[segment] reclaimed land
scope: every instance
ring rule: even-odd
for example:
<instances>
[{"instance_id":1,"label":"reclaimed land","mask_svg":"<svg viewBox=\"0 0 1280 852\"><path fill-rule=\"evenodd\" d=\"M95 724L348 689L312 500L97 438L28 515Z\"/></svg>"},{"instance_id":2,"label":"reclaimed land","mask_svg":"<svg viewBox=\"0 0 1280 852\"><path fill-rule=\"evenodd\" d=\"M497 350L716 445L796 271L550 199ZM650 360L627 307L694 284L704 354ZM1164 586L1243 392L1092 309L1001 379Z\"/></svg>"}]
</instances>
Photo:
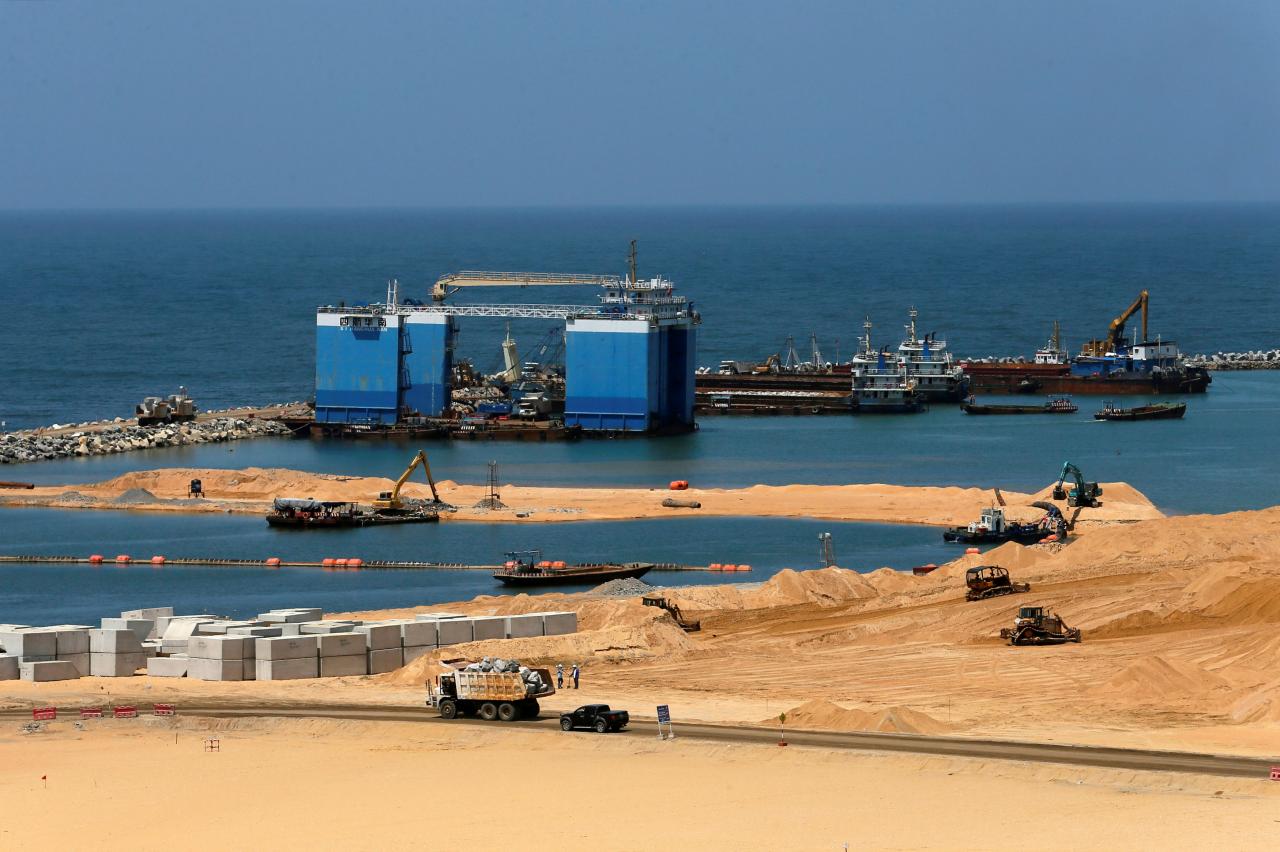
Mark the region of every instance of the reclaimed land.
<instances>
[{"instance_id":1,"label":"reclaimed land","mask_svg":"<svg viewBox=\"0 0 1280 852\"><path fill-rule=\"evenodd\" d=\"M655 488L536 487L505 484L499 489L505 509L475 508L487 492L483 486L444 481L437 484L442 500L458 508L442 516L447 520L497 522L537 522L719 516L800 517L852 521L964 526L995 501L993 490L980 488L883 485L879 484L754 486L736 489L690 489L678 492ZM180 512L266 513L275 497L297 497L366 503L395 485L390 479L313 473L286 469L248 468L239 470L173 468L131 472L103 482L52 486L0 493L0 505ZM1156 519L1164 516L1141 492L1125 483L1104 483L1103 506L1083 512L1078 527ZM1034 494L1003 492L1011 519L1030 520L1044 514L1032 502L1051 500L1051 485ZM402 490L403 497L429 499L431 493L424 483L408 483ZM666 508L661 501L672 496L702 504L700 509ZM200 478L206 498L187 499L189 481ZM1072 511L1059 501L1064 513Z\"/></svg>"},{"instance_id":2,"label":"reclaimed land","mask_svg":"<svg viewBox=\"0 0 1280 852\"><path fill-rule=\"evenodd\" d=\"M1140 847L1268 848L1280 786L1268 780L919 755L892 755L746 744L559 733L553 714L598 700L650 718L656 704L670 705L676 723L767 724L786 711L788 730L870 731L1277 757L1280 723L1280 506L1260 511L1163 518L1099 527L1066 547L1004 545L980 557L1032 585L1025 595L965 603L962 574L979 557L965 556L922 578L885 569L863 574L839 568L783 572L765 583L673 588L664 592L703 628L686 634L660 609L643 606L634 591L492 597L429 607L480 615L569 609L579 613L579 634L451 645L386 675L317 680L225 683L143 677L0 684L0 706L97 706L106 687L115 703L177 702L177 720L109 720L77 728L71 719L24 737L14 724L1 732L0 790L20 818L8 826L14 848L75 846L76 821L33 818L54 800L109 837L138 831L138 816L92 786L105 772L148 807L147 834L181 834L190 848L214 848L231 832L250 829L262 844L326 844L348 810L377 810L353 848L391 847L420 824L420 790L445 776L456 789L487 789L515 765L542 785L507 785L502 807L529 813L545 805L545 789L576 789L582 778L626 778L625 795L600 797L567 823L521 841L530 849L598 848L624 829L633 849L652 846L653 813L663 813L662 832L708 849L770 848L921 847L945 841L937 826L956 827L972 848L1015 848L1030 831L1051 835L1066 848L1096 846L1096 825L1082 815L1123 812L1124 825L1143 826ZM411 708L429 720L423 688L447 659L489 655L540 665L582 663L582 689L544 699L542 722L511 725L359 721L358 708ZM997 638L1021 604L1050 606L1083 632L1082 644L1014 649ZM496 846L509 827L499 821L444 820L437 838ZM330 709L337 718L211 718L216 707ZM357 764L380 785L333 785L331 767ZM999 807L1000 819L972 805L976 786ZM353 615L369 620L425 611L415 607ZM204 753L203 738L220 738L221 754ZM197 814L187 807L194 788L207 806ZM907 819L923 801L931 819ZM780 821L776 814L794 810L806 818ZM875 801L875 808L849 808L848 801Z\"/></svg>"}]
</instances>

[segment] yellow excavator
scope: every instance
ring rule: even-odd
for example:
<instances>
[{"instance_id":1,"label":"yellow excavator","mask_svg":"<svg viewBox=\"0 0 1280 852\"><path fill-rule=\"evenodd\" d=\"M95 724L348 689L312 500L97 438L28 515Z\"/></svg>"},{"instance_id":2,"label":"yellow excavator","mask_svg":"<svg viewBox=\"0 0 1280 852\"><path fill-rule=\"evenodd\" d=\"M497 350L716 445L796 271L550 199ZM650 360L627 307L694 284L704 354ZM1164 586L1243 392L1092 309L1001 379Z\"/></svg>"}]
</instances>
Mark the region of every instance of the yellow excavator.
<instances>
[{"instance_id":1,"label":"yellow excavator","mask_svg":"<svg viewBox=\"0 0 1280 852\"><path fill-rule=\"evenodd\" d=\"M1095 357L1103 357L1109 352L1116 352L1123 348L1125 325L1130 318L1141 309L1142 316L1142 340L1146 342L1148 331L1148 306L1149 292L1144 289L1130 306L1119 316L1112 320L1105 340L1090 340L1084 344L1081 355Z\"/></svg>"},{"instance_id":2,"label":"yellow excavator","mask_svg":"<svg viewBox=\"0 0 1280 852\"><path fill-rule=\"evenodd\" d=\"M373 504L375 511L386 514L398 514L414 510L424 501L405 501L400 496L401 489L417 467L421 464L432 494L432 504L437 507L444 505L440 498L432 475L427 455L420 449L409 465L397 480L392 490L381 492Z\"/></svg>"}]
</instances>

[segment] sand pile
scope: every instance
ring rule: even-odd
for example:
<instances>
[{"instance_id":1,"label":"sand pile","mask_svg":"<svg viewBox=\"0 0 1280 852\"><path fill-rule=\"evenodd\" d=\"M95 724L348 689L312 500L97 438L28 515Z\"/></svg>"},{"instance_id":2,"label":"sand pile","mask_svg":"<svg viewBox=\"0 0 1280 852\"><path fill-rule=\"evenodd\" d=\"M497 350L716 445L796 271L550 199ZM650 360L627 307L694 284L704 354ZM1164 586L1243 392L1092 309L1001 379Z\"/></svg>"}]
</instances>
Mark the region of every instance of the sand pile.
<instances>
[{"instance_id":1,"label":"sand pile","mask_svg":"<svg viewBox=\"0 0 1280 852\"><path fill-rule=\"evenodd\" d=\"M1228 715L1234 723L1280 722L1280 681L1273 681L1263 687L1253 691L1237 701L1230 709Z\"/></svg>"},{"instance_id":2,"label":"sand pile","mask_svg":"<svg viewBox=\"0 0 1280 852\"><path fill-rule=\"evenodd\" d=\"M786 727L798 729L856 731L871 731L892 733L939 734L952 730L948 725L924 713L902 706L892 706L882 710L870 711L842 707L826 699L812 699L786 712ZM776 725L780 719L775 718L762 720L757 724Z\"/></svg>"},{"instance_id":3,"label":"sand pile","mask_svg":"<svg viewBox=\"0 0 1280 852\"><path fill-rule=\"evenodd\" d=\"M1170 698L1201 696L1212 691L1229 689L1230 685L1224 678L1192 662L1179 660L1173 660L1157 655L1142 659L1128 666L1105 683L1089 690L1090 694L1111 696L1119 694L1132 701L1161 702Z\"/></svg>"}]
</instances>

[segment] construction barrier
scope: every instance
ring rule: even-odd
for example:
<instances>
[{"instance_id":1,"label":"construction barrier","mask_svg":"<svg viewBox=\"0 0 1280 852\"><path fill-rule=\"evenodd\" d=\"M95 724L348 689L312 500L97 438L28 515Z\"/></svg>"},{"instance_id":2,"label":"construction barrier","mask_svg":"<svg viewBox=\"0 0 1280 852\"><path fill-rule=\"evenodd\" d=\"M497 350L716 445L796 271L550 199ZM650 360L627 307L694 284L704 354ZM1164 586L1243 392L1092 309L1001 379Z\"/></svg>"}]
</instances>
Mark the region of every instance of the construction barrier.
<instances>
[{"instance_id":1,"label":"construction barrier","mask_svg":"<svg viewBox=\"0 0 1280 852\"><path fill-rule=\"evenodd\" d=\"M41 707L32 709L32 715L33 721L52 721L57 719L57 707Z\"/></svg>"},{"instance_id":2,"label":"construction barrier","mask_svg":"<svg viewBox=\"0 0 1280 852\"><path fill-rule=\"evenodd\" d=\"M1280 781L1280 766L1272 766L1270 770L1270 780L1276 781Z\"/></svg>"},{"instance_id":3,"label":"construction barrier","mask_svg":"<svg viewBox=\"0 0 1280 852\"><path fill-rule=\"evenodd\" d=\"M158 716L176 716L176 705L170 703L165 704L153 704L153 715Z\"/></svg>"},{"instance_id":4,"label":"construction barrier","mask_svg":"<svg viewBox=\"0 0 1280 852\"><path fill-rule=\"evenodd\" d=\"M136 718L138 714L136 707L129 705L122 705L113 707L113 718Z\"/></svg>"},{"instance_id":5,"label":"construction barrier","mask_svg":"<svg viewBox=\"0 0 1280 852\"><path fill-rule=\"evenodd\" d=\"M80 715L81 719L99 719L103 717L103 710L99 707L94 707L92 708L82 708L80 711Z\"/></svg>"}]
</instances>

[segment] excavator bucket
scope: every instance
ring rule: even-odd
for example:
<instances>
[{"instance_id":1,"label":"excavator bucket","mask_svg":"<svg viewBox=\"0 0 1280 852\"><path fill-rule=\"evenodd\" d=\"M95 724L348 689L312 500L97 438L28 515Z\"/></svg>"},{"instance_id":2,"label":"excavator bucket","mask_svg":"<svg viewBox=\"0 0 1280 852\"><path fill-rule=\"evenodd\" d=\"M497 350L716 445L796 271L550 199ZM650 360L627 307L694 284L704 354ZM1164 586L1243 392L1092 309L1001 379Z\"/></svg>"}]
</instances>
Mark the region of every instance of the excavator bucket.
<instances>
[{"instance_id":1,"label":"excavator bucket","mask_svg":"<svg viewBox=\"0 0 1280 852\"><path fill-rule=\"evenodd\" d=\"M1067 495L1065 489L1060 486L1055 486L1052 492L1052 498L1055 500L1061 500L1065 499Z\"/></svg>"}]
</instances>

